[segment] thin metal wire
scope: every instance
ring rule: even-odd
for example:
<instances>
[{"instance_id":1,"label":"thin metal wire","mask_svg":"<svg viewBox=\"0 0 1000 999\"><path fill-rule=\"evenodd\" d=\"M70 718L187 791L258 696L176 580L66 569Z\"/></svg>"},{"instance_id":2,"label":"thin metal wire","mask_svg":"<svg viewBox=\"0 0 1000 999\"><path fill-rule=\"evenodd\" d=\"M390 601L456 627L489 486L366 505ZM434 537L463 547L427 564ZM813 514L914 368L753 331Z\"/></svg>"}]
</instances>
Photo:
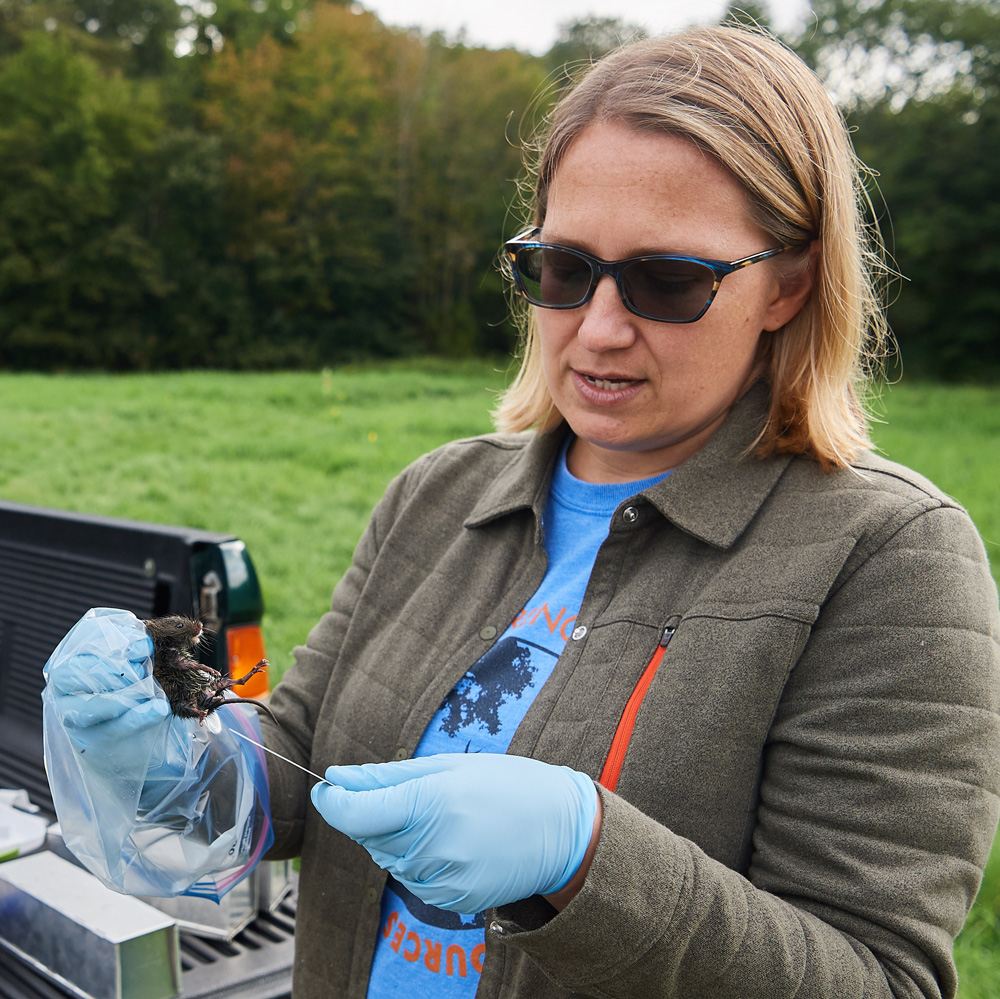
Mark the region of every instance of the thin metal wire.
<instances>
[{"instance_id":1,"label":"thin metal wire","mask_svg":"<svg viewBox=\"0 0 1000 999\"><path fill-rule=\"evenodd\" d=\"M325 778L304 767L271 749L239 732L234 729L229 729L233 734L256 746L269 754L278 758L317 779L332 786L336 786Z\"/></svg>"}]
</instances>

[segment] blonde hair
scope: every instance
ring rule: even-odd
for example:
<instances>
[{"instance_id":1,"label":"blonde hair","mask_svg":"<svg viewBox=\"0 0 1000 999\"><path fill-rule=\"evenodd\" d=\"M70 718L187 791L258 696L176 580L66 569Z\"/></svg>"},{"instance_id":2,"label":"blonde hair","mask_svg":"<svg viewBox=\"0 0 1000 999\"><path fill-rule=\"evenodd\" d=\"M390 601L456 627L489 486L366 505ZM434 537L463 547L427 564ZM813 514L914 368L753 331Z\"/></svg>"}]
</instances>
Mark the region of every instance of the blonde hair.
<instances>
[{"instance_id":1,"label":"blonde hair","mask_svg":"<svg viewBox=\"0 0 1000 999\"><path fill-rule=\"evenodd\" d=\"M570 144L592 123L616 121L635 129L684 137L712 155L737 178L746 191L753 221L778 244L797 245L818 240L820 248L812 290L800 312L780 330L761 336L757 365L770 381L770 411L756 448L761 457L786 452L810 455L827 468L842 467L869 445L868 421L859 396L872 359L881 356L888 334L875 280L886 271L879 234L865 223L862 208L867 201L860 165L840 114L817 77L793 52L760 30L725 25L690 29L672 36L629 44L596 63L554 107L536 166L532 210L535 226L544 223L549 186ZM523 333L520 370L494 413L497 427L504 430L550 429L562 419L546 388L532 310L518 309ZM796 255L800 267L807 264L805 253Z\"/></svg>"}]
</instances>

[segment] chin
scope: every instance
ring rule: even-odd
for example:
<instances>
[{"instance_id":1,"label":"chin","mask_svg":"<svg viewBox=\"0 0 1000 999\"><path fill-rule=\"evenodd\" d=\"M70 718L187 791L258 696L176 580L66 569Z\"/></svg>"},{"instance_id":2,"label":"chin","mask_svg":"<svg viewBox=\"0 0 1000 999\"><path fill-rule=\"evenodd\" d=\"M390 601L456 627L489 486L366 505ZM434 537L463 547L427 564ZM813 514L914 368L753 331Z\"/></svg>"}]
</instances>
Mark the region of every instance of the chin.
<instances>
[{"instance_id":1,"label":"chin","mask_svg":"<svg viewBox=\"0 0 1000 999\"><path fill-rule=\"evenodd\" d=\"M600 418L589 414L576 419L572 417L566 419L576 436L594 447L619 452L641 451L660 446L658 443L649 441L645 436L639 434L621 421L606 417Z\"/></svg>"}]
</instances>

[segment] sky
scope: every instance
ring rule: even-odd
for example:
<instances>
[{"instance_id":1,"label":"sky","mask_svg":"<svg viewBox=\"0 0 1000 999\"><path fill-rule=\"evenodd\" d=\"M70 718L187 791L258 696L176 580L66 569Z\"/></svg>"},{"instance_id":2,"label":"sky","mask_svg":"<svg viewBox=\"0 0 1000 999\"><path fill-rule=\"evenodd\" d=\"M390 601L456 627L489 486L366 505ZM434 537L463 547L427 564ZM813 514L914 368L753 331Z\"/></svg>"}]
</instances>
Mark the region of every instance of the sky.
<instances>
[{"instance_id":1,"label":"sky","mask_svg":"<svg viewBox=\"0 0 1000 999\"><path fill-rule=\"evenodd\" d=\"M620 17L623 21L640 25L653 35L681 28L689 24L717 21L727 5L724 0L573 0L363 0L362 5L386 24L402 27L418 26L426 32L440 30L455 40L464 29L463 39L467 44L498 48L511 46L539 55L547 51L557 39L559 24L582 20L588 17ZM776 30L787 31L802 23L808 8L808 0L772 0L767 4Z\"/></svg>"}]
</instances>

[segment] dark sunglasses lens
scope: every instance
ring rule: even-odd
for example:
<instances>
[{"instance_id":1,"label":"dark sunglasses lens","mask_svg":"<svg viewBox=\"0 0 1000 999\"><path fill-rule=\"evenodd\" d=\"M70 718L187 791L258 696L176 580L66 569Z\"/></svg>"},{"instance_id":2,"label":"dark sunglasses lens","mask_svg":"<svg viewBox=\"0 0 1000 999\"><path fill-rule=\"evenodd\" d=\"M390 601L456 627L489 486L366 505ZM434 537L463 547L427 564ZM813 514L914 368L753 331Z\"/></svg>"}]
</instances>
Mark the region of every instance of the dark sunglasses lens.
<instances>
[{"instance_id":1,"label":"dark sunglasses lens","mask_svg":"<svg viewBox=\"0 0 1000 999\"><path fill-rule=\"evenodd\" d=\"M628 301L635 310L649 317L666 321L681 322L690 320L699 315L709 301L715 281L714 273L710 268L698 263L675 259L633 261L622 269L621 285Z\"/></svg>"},{"instance_id":2,"label":"dark sunglasses lens","mask_svg":"<svg viewBox=\"0 0 1000 999\"><path fill-rule=\"evenodd\" d=\"M516 266L523 290L527 298L534 303L545 306L573 307L582 303L590 291L593 275L591 267L587 260L570 251L545 247L526 247L518 250L516 256Z\"/></svg>"}]
</instances>

